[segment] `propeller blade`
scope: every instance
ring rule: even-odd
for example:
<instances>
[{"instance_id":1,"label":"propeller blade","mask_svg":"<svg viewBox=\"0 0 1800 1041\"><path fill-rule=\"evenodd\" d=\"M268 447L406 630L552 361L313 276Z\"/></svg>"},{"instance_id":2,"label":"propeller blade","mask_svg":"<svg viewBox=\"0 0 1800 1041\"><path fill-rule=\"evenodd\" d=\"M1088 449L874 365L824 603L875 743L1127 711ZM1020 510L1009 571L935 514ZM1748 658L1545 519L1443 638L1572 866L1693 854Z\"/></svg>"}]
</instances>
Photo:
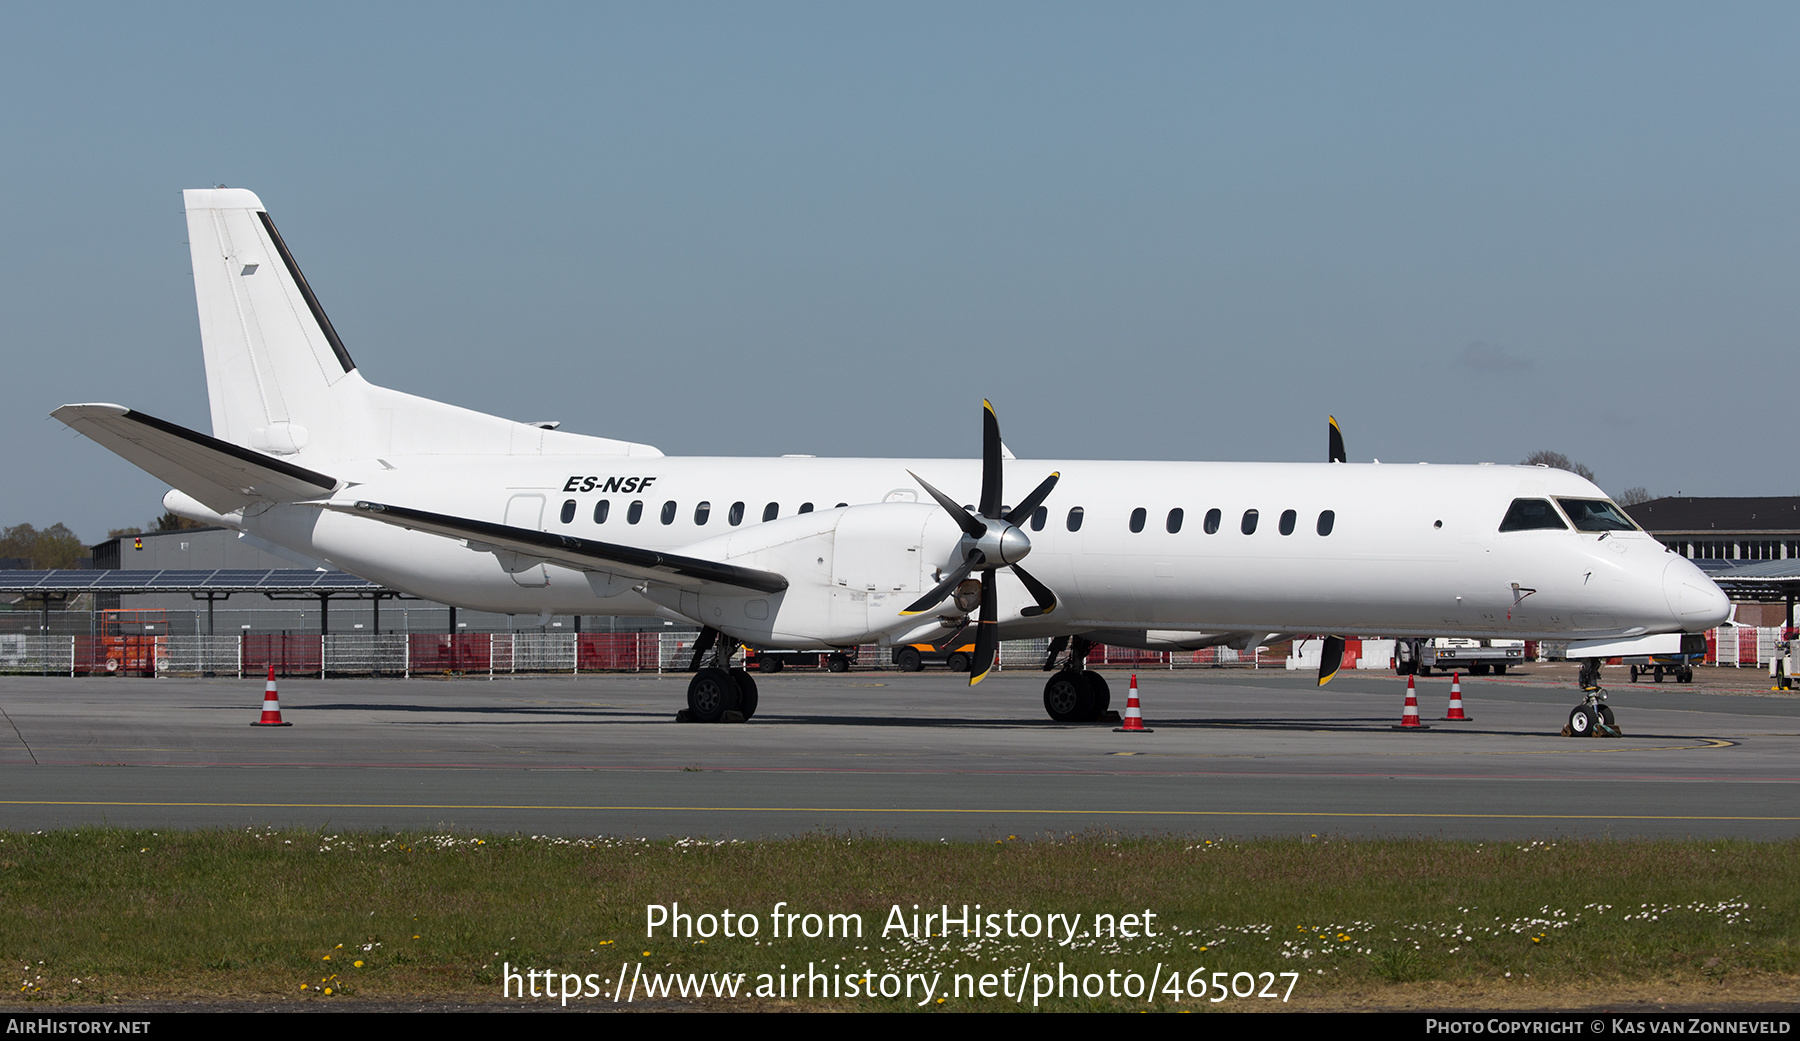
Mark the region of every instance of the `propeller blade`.
<instances>
[{"instance_id":1,"label":"propeller blade","mask_svg":"<svg viewBox=\"0 0 1800 1041\"><path fill-rule=\"evenodd\" d=\"M1341 430L1334 417L1328 415L1328 461L1332 463L1343 463L1347 462L1346 448Z\"/></svg>"},{"instance_id":2,"label":"propeller blade","mask_svg":"<svg viewBox=\"0 0 1800 1041\"><path fill-rule=\"evenodd\" d=\"M987 533L987 527L965 510L958 504L928 482L909 470L908 472L957 522L963 531L972 538L979 539Z\"/></svg>"},{"instance_id":3,"label":"propeller blade","mask_svg":"<svg viewBox=\"0 0 1800 1041\"><path fill-rule=\"evenodd\" d=\"M996 518L1000 516L1002 489L1002 467L1003 449L997 417L990 403L984 399L983 459L981 496L979 502L979 512L983 517Z\"/></svg>"},{"instance_id":4,"label":"propeller blade","mask_svg":"<svg viewBox=\"0 0 1800 1041\"><path fill-rule=\"evenodd\" d=\"M1058 602L1053 592L1018 565L1012 564L1011 569L1037 601L1036 607L1024 608L1021 614L1026 617L1035 617L1047 614L1054 610Z\"/></svg>"},{"instance_id":5,"label":"propeller blade","mask_svg":"<svg viewBox=\"0 0 1800 1041\"><path fill-rule=\"evenodd\" d=\"M980 550L973 550L965 557L964 561L929 592L902 611L901 615L914 615L924 613L931 610L948 597L958 584L966 578L971 571L985 563L985 556Z\"/></svg>"},{"instance_id":6,"label":"propeller blade","mask_svg":"<svg viewBox=\"0 0 1800 1041\"><path fill-rule=\"evenodd\" d=\"M1044 500L1060 479L1060 472L1053 472L1034 489L1021 504L1005 516L1006 523L1016 526L1022 525Z\"/></svg>"},{"instance_id":7,"label":"propeller blade","mask_svg":"<svg viewBox=\"0 0 1800 1041\"><path fill-rule=\"evenodd\" d=\"M1328 683L1337 673L1342 663L1346 643L1342 637L1329 636L1324 639L1321 655L1318 683L1321 687Z\"/></svg>"},{"instance_id":8,"label":"propeller blade","mask_svg":"<svg viewBox=\"0 0 1800 1041\"><path fill-rule=\"evenodd\" d=\"M975 644L970 666L970 687L978 684L988 673L992 665L996 648L997 612L996 570L990 569L982 572L982 586L980 612Z\"/></svg>"}]
</instances>

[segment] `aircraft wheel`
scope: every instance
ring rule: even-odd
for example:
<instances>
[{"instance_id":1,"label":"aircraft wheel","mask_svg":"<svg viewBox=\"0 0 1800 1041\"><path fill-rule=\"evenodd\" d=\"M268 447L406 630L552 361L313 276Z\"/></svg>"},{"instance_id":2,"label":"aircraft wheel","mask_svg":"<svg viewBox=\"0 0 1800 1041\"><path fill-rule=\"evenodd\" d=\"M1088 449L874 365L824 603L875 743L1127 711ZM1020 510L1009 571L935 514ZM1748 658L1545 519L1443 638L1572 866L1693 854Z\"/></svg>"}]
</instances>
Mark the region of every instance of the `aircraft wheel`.
<instances>
[{"instance_id":1,"label":"aircraft wheel","mask_svg":"<svg viewBox=\"0 0 1800 1041\"><path fill-rule=\"evenodd\" d=\"M1568 730L1573 737L1587 737L1592 736L1594 730L1595 718L1587 704L1575 707L1571 712L1568 721Z\"/></svg>"},{"instance_id":2,"label":"aircraft wheel","mask_svg":"<svg viewBox=\"0 0 1800 1041\"><path fill-rule=\"evenodd\" d=\"M904 647L895 653L894 662L899 669L904 672L920 672L923 668L923 660L919 651L911 647Z\"/></svg>"},{"instance_id":3,"label":"aircraft wheel","mask_svg":"<svg viewBox=\"0 0 1800 1041\"><path fill-rule=\"evenodd\" d=\"M1610 728L1616 729L1614 714L1608 705L1597 705L1598 723Z\"/></svg>"},{"instance_id":4,"label":"aircraft wheel","mask_svg":"<svg viewBox=\"0 0 1800 1041\"><path fill-rule=\"evenodd\" d=\"M1093 717L1094 692L1092 686L1084 681L1084 674L1073 670L1063 670L1053 675L1046 683L1044 690L1044 705L1049 716L1056 722L1067 723L1090 721Z\"/></svg>"},{"instance_id":5,"label":"aircraft wheel","mask_svg":"<svg viewBox=\"0 0 1800 1041\"><path fill-rule=\"evenodd\" d=\"M1097 719L1108 711L1110 707L1110 692L1105 678L1097 672L1088 670L1081 673L1082 679L1094 693L1094 706L1092 719Z\"/></svg>"},{"instance_id":6,"label":"aircraft wheel","mask_svg":"<svg viewBox=\"0 0 1800 1041\"><path fill-rule=\"evenodd\" d=\"M845 655L834 653L829 656L827 667L828 671L834 673L843 673L849 671L849 661Z\"/></svg>"},{"instance_id":7,"label":"aircraft wheel","mask_svg":"<svg viewBox=\"0 0 1800 1041\"><path fill-rule=\"evenodd\" d=\"M783 660L778 657L764 655L758 657L757 663L758 671L773 675L780 672L784 666Z\"/></svg>"},{"instance_id":8,"label":"aircraft wheel","mask_svg":"<svg viewBox=\"0 0 1800 1041\"><path fill-rule=\"evenodd\" d=\"M746 669L731 669L730 675L734 681L738 692L738 710L747 721L754 715L758 705L758 692L756 680Z\"/></svg>"},{"instance_id":9,"label":"aircraft wheel","mask_svg":"<svg viewBox=\"0 0 1800 1041\"><path fill-rule=\"evenodd\" d=\"M725 670L717 668L704 668L698 671L690 683L688 691L688 704L690 716L695 722L717 723L727 709L737 709L738 691L731 674Z\"/></svg>"},{"instance_id":10,"label":"aircraft wheel","mask_svg":"<svg viewBox=\"0 0 1800 1041\"><path fill-rule=\"evenodd\" d=\"M965 673L970 671L970 657L966 654L959 651L950 655L947 660L948 667L952 672Z\"/></svg>"}]
</instances>

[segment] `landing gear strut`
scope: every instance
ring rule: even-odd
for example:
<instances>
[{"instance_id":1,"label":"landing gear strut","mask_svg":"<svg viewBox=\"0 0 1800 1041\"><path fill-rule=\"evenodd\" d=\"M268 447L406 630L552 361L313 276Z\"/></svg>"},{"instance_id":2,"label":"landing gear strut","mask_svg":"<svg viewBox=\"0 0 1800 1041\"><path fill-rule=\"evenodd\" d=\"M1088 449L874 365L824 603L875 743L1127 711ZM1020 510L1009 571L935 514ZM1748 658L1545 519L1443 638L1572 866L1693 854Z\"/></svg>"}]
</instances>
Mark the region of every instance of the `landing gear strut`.
<instances>
[{"instance_id":1,"label":"landing gear strut","mask_svg":"<svg viewBox=\"0 0 1800 1041\"><path fill-rule=\"evenodd\" d=\"M747 721L755 713L758 701L756 681L745 669L730 667L730 660L740 647L739 642L707 627L696 641L689 668L696 670L687 690L688 708L677 713L677 721L707 723Z\"/></svg>"},{"instance_id":2,"label":"landing gear strut","mask_svg":"<svg viewBox=\"0 0 1800 1041\"><path fill-rule=\"evenodd\" d=\"M1044 687L1044 704L1047 712L1054 721L1065 723L1098 722L1114 722L1118 714L1110 712L1110 691L1104 678L1096 672L1080 668L1092 646L1092 642L1078 637L1057 637L1052 643L1044 665L1044 671L1054 671ZM1066 647L1071 651L1066 658L1061 655Z\"/></svg>"},{"instance_id":3,"label":"landing gear strut","mask_svg":"<svg viewBox=\"0 0 1800 1041\"><path fill-rule=\"evenodd\" d=\"M1571 710L1562 734L1573 737L1622 737L1611 708L1605 703L1606 692L1599 684L1601 661L1595 657L1584 660L1579 676L1584 695L1584 701Z\"/></svg>"}]
</instances>

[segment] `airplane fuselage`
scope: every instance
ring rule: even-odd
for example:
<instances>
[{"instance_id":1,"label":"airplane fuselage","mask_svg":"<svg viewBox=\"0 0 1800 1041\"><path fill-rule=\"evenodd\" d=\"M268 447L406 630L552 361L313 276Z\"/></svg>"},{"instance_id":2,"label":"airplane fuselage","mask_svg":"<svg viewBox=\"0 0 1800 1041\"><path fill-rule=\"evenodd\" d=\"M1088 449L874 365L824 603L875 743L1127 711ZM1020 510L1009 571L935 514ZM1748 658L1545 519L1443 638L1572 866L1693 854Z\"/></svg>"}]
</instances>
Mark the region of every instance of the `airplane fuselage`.
<instances>
[{"instance_id":1,"label":"airplane fuselage","mask_svg":"<svg viewBox=\"0 0 1800 1041\"><path fill-rule=\"evenodd\" d=\"M1061 601L1040 619L1021 616L1030 596L1001 571L1002 634L1019 637L1106 630L1311 632L1369 636L1454 635L1567 639L1674 631L1711 621L1723 599L1697 569L1641 531L1498 530L1515 499L1604 499L1603 493L1575 475L1542 467L1008 460L1006 487L1026 489L1053 469L1063 476L1036 516L1021 525L1031 540L1029 568ZM966 503L975 502L981 464L972 460L668 457L415 457L336 469L351 483L336 501L375 500L591 540L733 560L788 549L781 569L796 585L777 597L766 622L738 634L778 647L908 635L871 602L861 609L887 625L803 630L781 624L782 599L817 594L902 604L955 564L957 531L907 472L914 471ZM245 513L244 529L375 581L430 599L498 612L691 617L680 602L633 581L597 582L591 573L295 503ZM846 560L845 533L831 527L868 504L920 506L871 512L896 518L901 534L879 562Z\"/></svg>"}]
</instances>

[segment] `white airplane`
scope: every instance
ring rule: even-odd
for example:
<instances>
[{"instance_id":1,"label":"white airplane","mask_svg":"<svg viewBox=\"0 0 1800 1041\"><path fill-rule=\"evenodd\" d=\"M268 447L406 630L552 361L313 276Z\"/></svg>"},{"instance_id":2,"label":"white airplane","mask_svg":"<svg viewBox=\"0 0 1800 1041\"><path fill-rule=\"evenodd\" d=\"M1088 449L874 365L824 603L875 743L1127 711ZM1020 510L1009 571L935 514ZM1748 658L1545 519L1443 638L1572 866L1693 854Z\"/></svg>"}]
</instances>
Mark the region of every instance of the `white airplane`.
<instances>
[{"instance_id":1,"label":"white airplane","mask_svg":"<svg viewBox=\"0 0 1800 1041\"><path fill-rule=\"evenodd\" d=\"M728 663L737 646L802 649L951 641L975 625L972 685L986 676L999 638L1053 638L1045 707L1058 721L1094 720L1107 706L1105 682L1082 666L1093 642L1174 650L1224 644L1248 649L1281 634L1328 634L1318 682L1337 672L1345 637L1470 636L1580 640L1703 631L1728 617L1728 600L1700 570L1644 533L1590 481L1542 466L1348 465L1334 420L1327 464L1015 460L1004 447L993 409L985 408L981 460L668 457L648 445L559 431L554 423L517 422L375 386L361 375L256 194L219 187L184 192L212 420L211 436L114 404L64 405L54 416L172 486L166 507L428 600L500 613L658 616L703 627L687 709L699 721L755 712L755 681ZM1593 694L1574 713L1601 720Z\"/></svg>"}]
</instances>

